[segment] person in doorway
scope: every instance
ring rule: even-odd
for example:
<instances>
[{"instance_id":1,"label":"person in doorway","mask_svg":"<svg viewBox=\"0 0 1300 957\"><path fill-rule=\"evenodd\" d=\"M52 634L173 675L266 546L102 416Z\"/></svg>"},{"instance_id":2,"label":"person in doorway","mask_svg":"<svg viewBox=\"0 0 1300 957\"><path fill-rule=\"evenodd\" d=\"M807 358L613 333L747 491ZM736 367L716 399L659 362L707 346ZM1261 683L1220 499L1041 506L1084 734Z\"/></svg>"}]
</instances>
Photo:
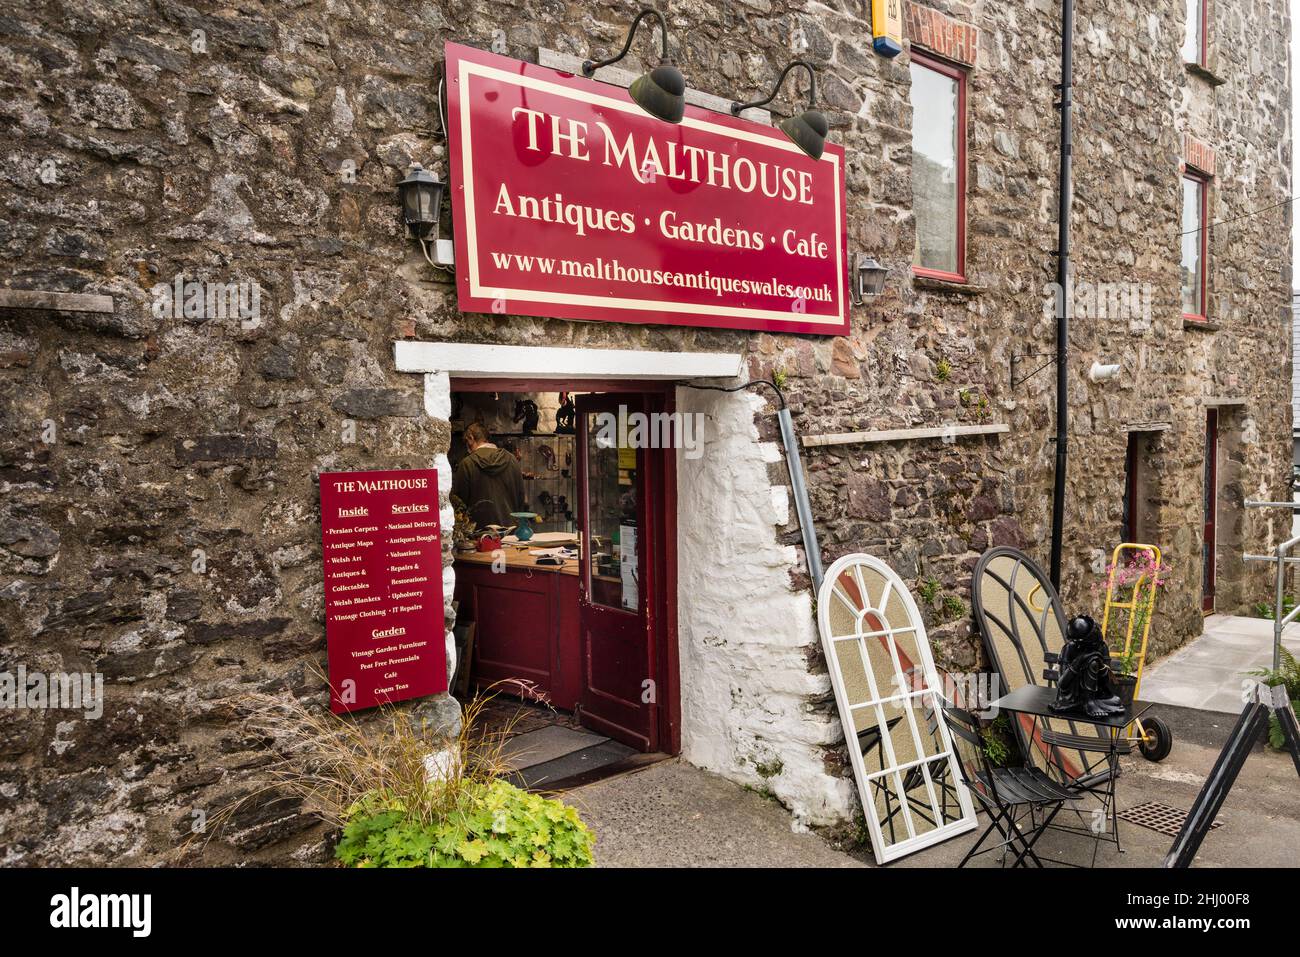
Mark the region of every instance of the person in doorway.
<instances>
[{"instance_id":1,"label":"person in doorway","mask_svg":"<svg viewBox=\"0 0 1300 957\"><path fill-rule=\"evenodd\" d=\"M507 526L513 524L510 513L524 510L525 498L521 470L517 457L491 443L487 430L481 422L473 422L464 431L464 439L470 451L458 465L453 478L453 492L465 505L471 519L481 528L492 524Z\"/></svg>"}]
</instances>

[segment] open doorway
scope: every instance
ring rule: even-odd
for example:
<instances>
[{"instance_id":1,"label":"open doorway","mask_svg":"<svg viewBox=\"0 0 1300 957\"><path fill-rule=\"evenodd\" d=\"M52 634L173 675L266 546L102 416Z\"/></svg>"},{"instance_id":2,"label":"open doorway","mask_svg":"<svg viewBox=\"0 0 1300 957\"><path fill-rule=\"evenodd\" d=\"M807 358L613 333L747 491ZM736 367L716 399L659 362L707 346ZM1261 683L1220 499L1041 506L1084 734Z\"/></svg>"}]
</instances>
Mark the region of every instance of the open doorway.
<instances>
[{"instance_id":1,"label":"open doorway","mask_svg":"<svg viewBox=\"0 0 1300 957\"><path fill-rule=\"evenodd\" d=\"M1207 615L1214 613L1217 572L1216 566L1219 484L1219 420L1217 407L1206 410L1203 468L1202 606L1203 613Z\"/></svg>"},{"instance_id":2,"label":"open doorway","mask_svg":"<svg viewBox=\"0 0 1300 957\"><path fill-rule=\"evenodd\" d=\"M643 763L647 755L675 754L680 750L675 614L675 462L671 443L641 441L628 427L638 418L671 413L672 390L656 383L558 382L452 379L450 462L458 517L454 558L459 691L465 696L488 686L507 690L489 712L517 721L519 761L515 764L526 785L545 787Z\"/></svg>"}]
</instances>

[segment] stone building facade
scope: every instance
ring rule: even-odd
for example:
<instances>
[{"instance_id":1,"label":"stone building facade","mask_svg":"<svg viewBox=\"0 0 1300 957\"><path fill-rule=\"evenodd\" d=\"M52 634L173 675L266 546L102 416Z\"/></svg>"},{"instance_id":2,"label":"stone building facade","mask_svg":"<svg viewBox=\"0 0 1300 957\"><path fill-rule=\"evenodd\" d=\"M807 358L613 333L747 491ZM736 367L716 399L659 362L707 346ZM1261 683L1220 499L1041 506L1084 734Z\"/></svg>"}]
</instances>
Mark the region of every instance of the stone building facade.
<instances>
[{"instance_id":1,"label":"stone building facade","mask_svg":"<svg viewBox=\"0 0 1300 957\"><path fill-rule=\"evenodd\" d=\"M981 436L807 448L804 458L825 559L860 550L883 556L922 594L940 666L963 672L981 659L968 618L970 569L984 548L1008 542L1046 560L1053 461L1053 372L1030 373L1052 354L1059 3L910 2L905 39L967 72L966 284L912 277L915 230L908 59L873 55L865 2L672 2L667 8L675 59L692 87L730 97L765 89L795 54L816 64L832 139L847 150L848 250L871 253L891 270L885 294L853 309L851 335L831 338L459 313L452 278L431 268L404 233L395 186L413 162L448 173L435 72L446 40L536 61L542 49L579 56L618 49L637 5L610 0L234 3L128 0L0 3L0 246L4 289L111 297L111 312L63 299L5 303L0 323L0 670L100 672L107 683L103 717L30 709L0 716L0 864L321 859L320 828L290 800L251 801L204 850L175 851L196 822L251 791L270 755L245 721L253 690L323 701L324 616L316 474L323 470L447 466L449 378L436 367L399 370L395 342L470 343L740 354L751 377L782 377L801 435L996 423L1008 430ZM1120 537L1129 432L1140 432L1143 524L1174 570L1155 622L1155 648L1162 653L1200 632L1206 409L1220 412L1217 610L1236 612L1267 596L1266 574L1238 557L1277 544L1290 522L1239 507L1243 498L1287 498L1291 463L1288 388L1290 125L1287 0L1215 0L1205 64L1184 65L1184 0L1078 0L1074 249L1077 282L1140 284L1150 308L1074 321L1070 363L1071 457L1063 594L1069 608L1090 606L1099 559ZM811 824L848 817L856 803L821 653L771 405L762 395L680 391L679 407L706 412L715 427L704 462L729 461L729 473L679 463L679 514L706 515L735 531L723 540L680 533L683 590L678 600L683 758L771 793ZM1209 322L1187 323L1180 308L1181 174L1185 163L1209 175ZM181 279L223 284L258 311L159 309L155 287ZM1095 383L1085 375L1094 361L1120 364L1119 377ZM445 698L424 706L453 722L457 706ZM795 106L788 87L773 112Z\"/></svg>"}]
</instances>

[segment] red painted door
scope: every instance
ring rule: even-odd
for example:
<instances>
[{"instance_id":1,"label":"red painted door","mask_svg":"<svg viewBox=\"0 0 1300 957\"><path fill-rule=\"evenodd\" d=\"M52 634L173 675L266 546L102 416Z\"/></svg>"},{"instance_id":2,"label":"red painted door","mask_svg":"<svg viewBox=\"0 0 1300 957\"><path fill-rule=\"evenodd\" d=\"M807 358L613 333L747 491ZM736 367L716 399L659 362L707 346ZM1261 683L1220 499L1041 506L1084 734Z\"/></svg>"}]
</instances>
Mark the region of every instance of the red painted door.
<instances>
[{"instance_id":1,"label":"red painted door","mask_svg":"<svg viewBox=\"0 0 1300 957\"><path fill-rule=\"evenodd\" d=\"M647 413L646 397L635 393L578 396L578 472L583 559L580 581L579 620L583 672L579 701L581 724L642 751L657 750L656 658L650 612L655 597L647 557L653 545L648 512L647 449L633 447L633 416Z\"/></svg>"},{"instance_id":2,"label":"red painted door","mask_svg":"<svg viewBox=\"0 0 1300 957\"><path fill-rule=\"evenodd\" d=\"M1217 508L1217 409L1208 409L1206 422L1203 491L1203 511L1204 517L1202 570L1203 592L1203 611L1209 613L1214 611L1216 526Z\"/></svg>"}]
</instances>

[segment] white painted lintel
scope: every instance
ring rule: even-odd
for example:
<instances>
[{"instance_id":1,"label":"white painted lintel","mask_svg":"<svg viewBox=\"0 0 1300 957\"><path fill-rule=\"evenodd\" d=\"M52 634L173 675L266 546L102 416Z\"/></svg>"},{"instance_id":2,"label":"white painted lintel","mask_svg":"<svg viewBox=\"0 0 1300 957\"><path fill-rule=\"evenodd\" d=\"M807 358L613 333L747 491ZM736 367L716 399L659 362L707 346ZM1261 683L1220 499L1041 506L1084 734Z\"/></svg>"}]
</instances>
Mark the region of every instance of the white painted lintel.
<instances>
[{"instance_id":1,"label":"white painted lintel","mask_svg":"<svg viewBox=\"0 0 1300 957\"><path fill-rule=\"evenodd\" d=\"M673 352L637 350L515 346L474 343L451 343L403 340L395 342L395 364L398 372L437 373L466 377L555 379L600 378L657 380L734 378L742 374L742 356L737 353Z\"/></svg>"}]
</instances>

